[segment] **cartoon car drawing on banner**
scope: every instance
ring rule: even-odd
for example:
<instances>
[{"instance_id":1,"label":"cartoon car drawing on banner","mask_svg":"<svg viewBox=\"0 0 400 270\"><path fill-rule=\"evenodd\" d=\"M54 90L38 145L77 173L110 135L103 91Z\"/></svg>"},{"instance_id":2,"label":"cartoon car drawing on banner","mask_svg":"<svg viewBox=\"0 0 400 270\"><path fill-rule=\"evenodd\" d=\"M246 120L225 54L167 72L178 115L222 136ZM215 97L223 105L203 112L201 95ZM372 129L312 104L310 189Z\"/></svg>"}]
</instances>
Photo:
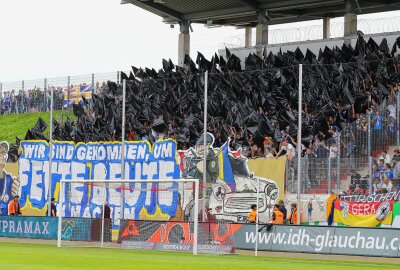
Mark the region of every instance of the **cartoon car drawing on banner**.
<instances>
[{"instance_id":1,"label":"cartoon car drawing on banner","mask_svg":"<svg viewBox=\"0 0 400 270\"><path fill-rule=\"evenodd\" d=\"M236 188L236 190L230 190L230 187L221 183L213 185L213 193L210 197L209 205L213 214L215 215L217 219L229 220L235 222L246 222L252 204L257 204L257 187L258 179L255 177L251 178L237 177L236 182L241 184L240 188ZM273 181L263 178L259 178L259 184L260 186L258 202L260 215L259 216L261 222L267 222L270 218L272 214L272 206L280 194L276 185ZM218 195L219 190L223 190L223 195Z\"/></svg>"},{"instance_id":2,"label":"cartoon car drawing on banner","mask_svg":"<svg viewBox=\"0 0 400 270\"><path fill-rule=\"evenodd\" d=\"M204 151L204 136L203 134L197 142L196 146L185 151L179 151L180 161L180 167L183 177L194 178L198 178L202 183L203 173L203 155L205 150L207 155L207 170L206 174L207 186L207 195L206 199L201 198L199 206L200 212L204 212L202 208L203 200L205 200L206 210L212 214L218 219L239 222L245 222L252 204L257 204L257 189L259 188L259 205L260 221L265 222L269 220L272 213L272 206L279 196L279 189L274 181L253 175L248 168L248 159L241 155L241 149L235 152L229 151L229 140L219 148L213 148L214 138L212 134L208 133L205 138L207 147ZM192 209L193 203L188 203L185 207L185 215L189 216ZM257 187L259 179L259 187Z\"/></svg>"}]
</instances>

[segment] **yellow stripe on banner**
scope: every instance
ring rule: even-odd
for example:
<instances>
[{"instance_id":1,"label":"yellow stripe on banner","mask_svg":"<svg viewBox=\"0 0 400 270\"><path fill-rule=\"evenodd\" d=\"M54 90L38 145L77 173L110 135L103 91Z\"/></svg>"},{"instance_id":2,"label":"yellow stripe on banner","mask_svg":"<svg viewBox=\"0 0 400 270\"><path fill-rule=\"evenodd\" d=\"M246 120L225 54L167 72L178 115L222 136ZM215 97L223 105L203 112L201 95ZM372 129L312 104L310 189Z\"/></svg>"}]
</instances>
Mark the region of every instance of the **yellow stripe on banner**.
<instances>
[{"instance_id":1,"label":"yellow stripe on banner","mask_svg":"<svg viewBox=\"0 0 400 270\"><path fill-rule=\"evenodd\" d=\"M218 179L224 180L224 169L222 150L219 154L219 175Z\"/></svg>"},{"instance_id":2,"label":"yellow stripe on banner","mask_svg":"<svg viewBox=\"0 0 400 270\"><path fill-rule=\"evenodd\" d=\"M337 222L344 224L344 225L362 227L375 227L379 225L380 224L391 224L392 222L392 212L389 214L387 218L382 221L377 220L375 214L365 215L359 215L349 214L351 213L346 214L344 208L341 212L337 209L335 209L334 212L334 221Z\"/></svg>"},{"instance_id":3,"label":"yellow stripe on banner","mask_svg":"<svg viewBox=\"0 0 400 270\"><path fill-rule=\"evenodd\" d=\"M271 158L266 159L262 158L252 159L248 161L248 164L250 172L254 173L255 176L273 180L277 185L279 190L279 194L278 199L284 200L285 196L284 191L284 187L286 162L286 158L277 158L279 159Z\"/></svg>"}]
</instances>

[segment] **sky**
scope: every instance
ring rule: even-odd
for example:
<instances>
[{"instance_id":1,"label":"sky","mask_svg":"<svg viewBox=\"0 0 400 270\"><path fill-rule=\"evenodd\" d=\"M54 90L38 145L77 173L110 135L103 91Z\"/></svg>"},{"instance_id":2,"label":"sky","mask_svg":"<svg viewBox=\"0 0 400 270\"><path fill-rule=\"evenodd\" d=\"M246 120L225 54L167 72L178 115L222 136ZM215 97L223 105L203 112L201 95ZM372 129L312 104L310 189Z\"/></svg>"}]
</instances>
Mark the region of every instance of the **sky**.
<instances>
[{"instance_id":1,"label":"sky","mask_svg":"<svg viewBox=\"0 0 400 270\"><path fill-rule=\"evenodd\" d=\"M112 72L119 70L130 70L130 66L161 68L163 58L170 58L176 63L178 54L177 50L179 27L172 28L162 22L162 18L129 4L121 5L119 0L70 0L66 1L56 0L22 0L14 1L0 0L0 82L5 82L95 73ZM198 50L209 57L226 43L239 43L244 34L244 30L231 27L222 27L209 29L201 25L193 25L194 31L191 35L191 54L194 59ZM310 25L321 24L321 20L309 22L274 26L269 29L284 29L300 27ZM366 16L370 18L379 18L400 16L400 12L391 12L371 15ZM336 18L331 22L341 22L344 18Z\"/></svg>"}]
</instances>

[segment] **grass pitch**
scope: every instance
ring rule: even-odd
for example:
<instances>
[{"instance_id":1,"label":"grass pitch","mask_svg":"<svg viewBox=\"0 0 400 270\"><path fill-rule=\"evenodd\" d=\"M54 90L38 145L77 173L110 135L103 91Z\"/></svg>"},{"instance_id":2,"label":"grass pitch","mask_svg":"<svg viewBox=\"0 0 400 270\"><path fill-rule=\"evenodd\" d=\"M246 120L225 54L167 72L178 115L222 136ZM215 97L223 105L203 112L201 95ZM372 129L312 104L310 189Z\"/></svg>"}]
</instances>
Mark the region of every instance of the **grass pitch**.
<instances>
[{"instance_id":1,"label":"grass pitch","mask_svg":"<svg viewBox=\"0 0 400 270\"><path fill-rule=\"evenodd\" d=\"M20 139L24 139L26 134L27 130L33 128L40 116L48 125L50 121L50 112L35 112L33 113L16 114L4 115L0 115L0 127L2 128L0 134L0 141L7 141L10 143L15 143L15 138L17 135ZM59 122L63 121L64 122L66 121L68 116L71 120L76 120L76 118L73 114L72 110L67 111L54 111L53 117ZM49 133L49 127L44 133L47 137Z\"/></svg>"},{"instance_id":2,"label":"grass pitch","mask_svg":"<svg viewBox=\"0 0 400 270\"><path fill-rule=\"evenodd\" d=\"M331 270L350 269L354 270L359 269L399 269L400 264L342 261L313 260L288 258L290 254L282 253L282 258L264 256L257 257L237 255L204 255L194 256L188 253L159 252L155 251L145 251L121 249L77 248L58 248L52 245L11 243L0 243L0 263L1 269L14 270L12 269L25 270L33 270L38 269L42 270L53 269L61 270L66 269L83 269L87 270L116 269L120 270L129 269L139 270L144 269L148 270L169 269L177 270L182 269L207 270L216 269L220 270L249 269L292 269L299 270L303 269L312 270L316 269Z\"/></svg>"}]
</instances>

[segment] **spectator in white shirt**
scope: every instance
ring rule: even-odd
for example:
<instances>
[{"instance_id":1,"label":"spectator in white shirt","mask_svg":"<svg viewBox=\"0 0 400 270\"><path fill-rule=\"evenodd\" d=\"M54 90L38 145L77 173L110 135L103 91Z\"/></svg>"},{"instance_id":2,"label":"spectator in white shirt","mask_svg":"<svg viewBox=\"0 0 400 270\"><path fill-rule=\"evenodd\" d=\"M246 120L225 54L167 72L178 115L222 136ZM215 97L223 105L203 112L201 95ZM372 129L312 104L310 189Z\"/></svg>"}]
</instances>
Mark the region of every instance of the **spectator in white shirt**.
<instances>
[{"instance_id":1,"label":"spectator in white shirt","mask_svg":"<svg viewBox=\"0 0 400 270\"><path fill-rule=\"evenodd\" d=\"M334 141L329 148L329 156L331 164L332 172L332 177L335 179L337 175L337 169L336 171L337 166L338 148L336 142Z\"/></svg>"},{"instance_id":2,"label":"spectator in white shirt","mask_svg":"<svg viewBox=\"0 0 400 270\"><path fill-rule=\"evenodd\" d=\"M392 104L390 104L387 108L389 112L389 117L394 118L392 119L396 119L396 105Z\"/></svg>"},{"instance_id":3,"label":"spectator in white shirt","mask_svg":"<svg viewBox=\"0 0 400 270\"><path fill-rule=\"evenodd\" d=\"M296 155L295 149L293 145L289 143L285 140L283 140L281 146L281 147L275 158L281 157L280 156L283 151L286 151L286 157L288 160L292 160Z\"/></svg>"},{"instance_id":4,"label":"spectator in white shirt","mask_svg":"<svg viewBox=\"0 0 400 270\"><path fill-rule=\"evenodd\" d=\"M388 193L393 191L393 186L392 182L389 178L385 178L384 181L384 183L382 185L382 189L385 189Z\"/></svg>"},{"instance_id":5,"label":"spectator in white shirt","mask_svg":"<svg viewBox=\"0 0 400 270\"><path fill-rule=\"evenodd\" d=\"M383 150L379 159L384 159L384 162L385 164L388 163L390 164L391 162L391 158L389 154L388 155L386 150L384 150L384 152Z\"/></svg>"}]
</instances>

